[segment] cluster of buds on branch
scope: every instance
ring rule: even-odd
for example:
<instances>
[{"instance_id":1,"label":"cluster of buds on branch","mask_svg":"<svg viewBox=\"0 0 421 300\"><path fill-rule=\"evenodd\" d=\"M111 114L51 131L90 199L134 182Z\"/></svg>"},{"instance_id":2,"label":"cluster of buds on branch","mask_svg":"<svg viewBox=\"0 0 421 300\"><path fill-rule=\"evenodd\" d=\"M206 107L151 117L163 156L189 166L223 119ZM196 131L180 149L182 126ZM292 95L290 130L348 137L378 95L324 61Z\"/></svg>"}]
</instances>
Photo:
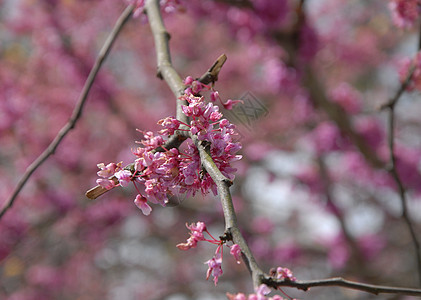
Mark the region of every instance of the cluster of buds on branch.
<instances>
[{"instance_id":1,"label":"cluster of buds on branch","mask_svg":"<svg viewBox=\"0 0 421 300\"><path fill-rule=\"evenodd\" d=\"M236 134L234 126L227 119L223 119L219 107L211 102L206 103L204 97L198 93L206 90L211 91L211 101L219 100L227 109L240 100L229 100L224 104L220 98L218 92L209 86L187 77L185 81L187 88L184 94L179 100L185 100L188 105L182 105L182 111L190 120L189 125L171 117L164 118L157 123L165 128L160 130L156 136L152 131L143 132L143 139L139 142L140 146L133 150L135 158L133 170L122 169L122 163L98 164L100 170L97 174L101 177L96 183L106 189L110 189L116 186L126 187L132 181L138 193L135 199L135 203L146 216L152 211L148 202L164 206L168 203L171 196L183 194L187 196L194 196L197 191L201 191L204 196L211 191L216 195L217 191L215 183L207 172L202 167L198 149L192 141L188 140L183 150L175 148L166 149L165 144L169 137L179 131L190 137L197 136L198 140L206 144L210 155L221 173L229 179L233 181L236 169L231 166L232 162L241 159L241 155L236 154L241 148L241 144L232 140Z\"/></svg>"}]
</instances>

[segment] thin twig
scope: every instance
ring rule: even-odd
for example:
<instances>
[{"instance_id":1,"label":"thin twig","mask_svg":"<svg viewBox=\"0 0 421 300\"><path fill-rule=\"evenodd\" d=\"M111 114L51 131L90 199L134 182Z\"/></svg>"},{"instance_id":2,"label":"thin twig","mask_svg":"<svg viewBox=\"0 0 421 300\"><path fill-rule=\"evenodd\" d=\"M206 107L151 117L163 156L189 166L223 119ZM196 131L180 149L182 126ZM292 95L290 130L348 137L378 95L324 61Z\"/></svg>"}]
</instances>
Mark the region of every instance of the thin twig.
<instances>
[{"instance_id":1,"label":"thin twig","mask_svg":"<svg viewBox=\"0 0 421 300\"><path fill-rule=\"evenodd\" d=\"M0 218L5 214L7 210L11 208L20 192L33 173L53 154L54 154L58 146L66 135L75 127L76 123L81 116L85 104L89 93L95 79L102 65L109 53L113 44L121 30L132 14L134 7L133 5L129 5L123 12L118 19L112 31L105 42L97 57L94 65L89 74L75 107L69 120L59 132L55 138L39 157L28 167L18 183L9 199L4 204L0 212Z\"/></svg>"},{"instance_id":2,"label":"thin twig","mask_svg":"<svg viewBox=\"0 0 421 300\"><path fill-rule=\"evenodd\" d=\"M218 193L222 206L224 212L226 233L227 233L231 236L234 243L239 245L242 252L242 257L252 277L254 287L257 288L261 283L266 274L259 268L257 263L242 234L241 233L237 224L237 219L229 188L232 184L231 180L225 177L220 171L213 160L206 146L194 135L190 136L198 149L202 165L213 180L217 187Z\"/></svg>"},{"instance_id":3,"label":"thin twig","mask_svg":"<svg viewBox=\"0 0 421 300\"><path fill-rule=\"evenodd\" d=\"M346 280L337 276L337 278L332 278L319 280L299 281L288 281L286 280L278 281L270 279L265 282L268 285L274 287L294 287L306 291L312 287L335 286L367 292L375 295L388 293L389 294L396 294L417 296L421 296L421 289L402 288L367 284Z\"/></svg>"},{"instance_id":4,"label":"thin twig","mask_svg":"<svg viewBox=\"0 0 421 300\"><path fill-rule=\"evenodd\" d=\"M383 109L387 108L389 111L388 134L389 160L389 165L388 169L398 188L398 192L402 207L402 217L409 230L414 247L418 276L418 283L421 287L421 254L420 243L416 234L414 226L409 215L408 207L407 203L406 190L397 168L395 149L395 108L404 92L406 91L410 84L414 75L416 68L416 62L413 62L410 67L406 77L393 97L385 104L380 108ZM418 52L421 48L421 29L420 27L418 47Z\"/></svg>"},{"instance_id":5,"label":"thin twig","mask_svg":"<svg viewBox=\"0 0 421 300\"><path fill-rule=\"evenodd\" d=\"M228 57L224 54L222 54L206 72L199 78L197 80L205 84L214 83L218 80L218 76L221 69Z\"/></svg>"},{"instance_id":6,"label":"thin twig","mask_svg":"<svg viewBox=\"0 0 421 300\"><path fill-rule=\"evenodd\" d=\"M410 217L407 205L406 190L404 186L401 178L397 169L394 143L395 139L394 128L395 130L395 106L400 97L398 97L389 108L389 116L388 131L389 129L388 141L390 161L389 171L393 178L396 184L398 189L398 193L401 201L402 209L402 216L407 226L411 236L412 242L414 246L415 250L415 255L417 264L418 278L419 284L421 287L421 257L420 244Z\"/></svg>"},{"instance_id":7,"label":"thin twig","mask_svg":"<svg viewBox=\"0 0 421 300\"><path fill-rule=\"evenodd\" d=\"M390 100L390 101L382 105L380 108L381 109L389 108L394 109L394 107L397 103L402 95L406 90L411 82L414 72L416 68L415 64L411 64L408 74L405 79L403 83L402 83L397 91L394 96Z\"/></svg>"}]
</instances>

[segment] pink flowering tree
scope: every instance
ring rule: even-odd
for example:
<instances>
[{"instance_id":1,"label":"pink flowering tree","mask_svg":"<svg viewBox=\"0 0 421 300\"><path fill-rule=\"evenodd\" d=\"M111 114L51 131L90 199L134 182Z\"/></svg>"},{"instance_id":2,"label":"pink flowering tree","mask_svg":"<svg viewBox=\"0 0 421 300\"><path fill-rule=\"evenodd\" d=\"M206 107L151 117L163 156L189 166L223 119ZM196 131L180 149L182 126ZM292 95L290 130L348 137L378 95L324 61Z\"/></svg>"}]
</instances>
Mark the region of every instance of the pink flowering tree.
<instances>
[{"instance_id":1,"label":"pink flowering tree","mask_svg":"<svg viewBox=\"0 0 421 300\"><path fill-rule=\"evenodd\" d=\"M0 196L0 299L8 299L249 299L384 299L385 295L398 299L413 299L421 295L420 203L421 169L421 129L419 95L421 88L421 0L334 1L276 0L174 0L90 1L74 0L14 1L0 1L0 139Z\"/></svg>"}]
</instances>

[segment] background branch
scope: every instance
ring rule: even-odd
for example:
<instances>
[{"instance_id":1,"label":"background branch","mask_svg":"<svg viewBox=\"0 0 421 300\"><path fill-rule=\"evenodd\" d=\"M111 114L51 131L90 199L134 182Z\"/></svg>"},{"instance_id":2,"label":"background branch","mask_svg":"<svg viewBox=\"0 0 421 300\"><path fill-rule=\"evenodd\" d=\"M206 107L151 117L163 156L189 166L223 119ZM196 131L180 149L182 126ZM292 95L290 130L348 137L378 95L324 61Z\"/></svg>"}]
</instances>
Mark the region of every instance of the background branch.
<instances>
[{"instance_id":1,"label":"background branch","mask_svg":"<svg viewBox=\"0 0 421 300\"><path fill-rule=\"evenodd\" d=\"M416 234L414 226L409 215L407 203L406 190L397 168L395 149L395 129L396 125L395 112L395 108L402 96L409 86L413 78L417 63L414 61L411 65L404 81L403 81L393 97L385 104L380 109L388 109L389 116L388 129L389 164L388 169L397 186L399 197L401 201L402 211L402 217L409 230L415 252L415 258L417 266L418 276L418 283L421 287L421 254L420 243ZM419 33L418 47L417 51L421 51L421 27Z\"/></svg>"},{"instance_id":2,"label":"background branch","mask_svg":"<svg viewBox=\"0 0 421 300\"><path fill-rule=\"evenodd\" d=\"M59 132L51 143L44 151L26 170L13 191L9 199L7 199L0 212L0 218L11 208L20 192L23 188L33 173L53 154L54 154L58 146L66 135L74 128L81 115L91 88L98 73L102 65L109 53L113 44L121 30L132 14L134 7L133 5L129 5L123 12L118 19L112 31L106 40L97 57L94 65L91 70L85 83L75 107L69 120Z\"/></svg>"},{"instance_id":3,"label":"background branch","mask_svg":"<svg viewBox=\"0 0 421 300\"><path fill-rule=\"evenodd\" d=\"M409 230L414 248L418 274L418 283L421 287L421 255L420 244L413 224L409 215L408 207L407 203L406 190L397 168L395 149L395 129L396 125L395 118L395 108L399 100L408 87L412 79L416 67L414 63L410 68L410 69L405 79L392 99L385 105L382 107L388 109L389 116L388 129L389 164L388 169L397 186L399 197L401 201L402 211L402 217Z\"/></svg>"}]
</instances>

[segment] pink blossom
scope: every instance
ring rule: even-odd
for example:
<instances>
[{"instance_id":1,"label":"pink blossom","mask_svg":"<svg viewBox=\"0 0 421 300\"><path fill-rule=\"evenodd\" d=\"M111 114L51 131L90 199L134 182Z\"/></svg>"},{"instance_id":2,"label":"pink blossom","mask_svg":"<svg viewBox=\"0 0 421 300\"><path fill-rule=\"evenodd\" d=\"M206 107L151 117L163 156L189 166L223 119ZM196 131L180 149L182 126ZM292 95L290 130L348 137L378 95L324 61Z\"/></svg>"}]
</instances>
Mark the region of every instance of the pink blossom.
<instances>
[{"instance_id":1,"label":"pink blossom","mask_svg":"<svg viewBox=\"0 0 421 300\"><path fill-rule=\"evenodd\" d=\"M193 223L190 225L185 224L187 228L190 229L190 236L187 241L186 243L181 243L175 246L181 250L188 250L196 247L198 241L202 241L205 239L202 231L206 231L206 227L205 223L201 222L197 222L196 224Z\"/></svg>"},{"instance_id":2,"label":"pink blossom","mask_svg":"<svg viewBox=\"0 0 421 300\"><path fill-rule=\"evenodd\" d=\"M180 8L181 4L180 5L180 0L160 0L160 5L165 12L168 13L174 12L175 10ZM135 6L133 15L135 18L139 16L143 13L146 2L145 0L132 0L129 2L132 2Z\"/></svg>"},{"instance_id":3,"label":"pink blossom","mask_svg":"<svg viewBox=\"0 0 421 300\"><path fill-rule=\"evenodd\" d=\"M121 162L117 164L113 163L110 163L105 166L105 165L106 164L102 163L97 164L97 167L101 169L101 170L97 172L97 175L104 178L107 178L113 175L117 171L121 168L122 162Z\"/></svg>"},{"instance_id":4,"label":"pink blossom","mask_svg":"<svg viewBox=\"0 0 421 300\"><path fill-rule=\"evenodd\" d=\"M165 128L156 135L152 132L137 130L143 134L143 139L138 143L142 145L131 152L136 156L134 167L134 173L128 170L121 170L121 164L98 165L101 169L97 175L106 176L114 174L117 178L120 186L127 186L132 180L136 187L147 201L165 206L169 200L167 196L181 191L188 196L200 191L205 194L211 191L215 194L217 193L216 186L209 174L203 171L201 166L199 152L194 144L190 141L186 142L187 147L182 154L178 149L162 149L165 151L155 151L165 143L164 136L172 135L179 127L181 122L173 117L166 117L157 123ZM232 162L241 159L241 155L235 155L241 148L240 143L231 141L236 134L234 125L230 124L226 119L221 119L223 114L219 112L219 107L211 103L205 103L204 97L194 96L203 90L210 90L210 87L188 77L184 80L187 85L184 95L180 99L187 101L188 105L183 105L182 110L185 115L191 118L190 124L184 124L189 127L190 134L196 135L200 141L209 141L211 155L216 165L224 176L233 181L236 169L231 166ZM193 239L184 244L180 244L178 248L189 249L197 244L196 232L192 230ZM109 189L115 186L114 181L98 180L99 184ZM138 199L138 204L144 208L143 212L151 212L146 206L146 202L142 202ZM227 101L228 105L232 105L235 101ZM213 95L219 95L216 91Z\"/></svg>"},{"instance_id":5,"label":"pink blossom","mask_svg":"<svg viewBox=\"0 0 421 300\"><path fill-rule=\"evenodd\" d=\"M296 277L295 277L290 269L286 268L278 267L276 270L276 278L281 280L296 281Z\"/></svg>"},{"instance_id":6,"label":"pink blossom","mask_svg":"<svg viewBox=\"0 0 421 300\"><path fill-rule=\"evenodd\" d=\"M128 186L132 179L132 174L130 171L126 170L121 170L117 172L116 171L115 175L119 181L120 185L124 187Z\"/></svg>"},{"instance_id":7,"label":"pink blossom","mask_svg":"<svg viewBox=\"0 0 421 300\"><path fill-rule=\"evenodd\" d=\"M239 265L241 263L240 258L241 254L241 250L238 244L235 244L230 247L230 254L233 255Z\"/></svg>"},{"instance_id":8,"label":"pink blossom","mask_svg":"<svg viewBox=\"0 0 421 300\"><path fill-rule=\"evenodd\" d=\"M186 227L191 230L192 234L198 238L198 239L203 240L203 231L207 231L206 226L204 222L200 222L200 221L195 224L193 222L191 225L187 225L186 223Z\"/></svg>"},{"instance_id":9,"label":"pink blossom","mask_svg":"<svg viewBox=\"0 0 421 300\"><path fill-rule=\"evenodd\" d=\"M194 81L193 77L189 76L187 76L183 81L184 84L187 85L192 85L193 81Z\"/></svg>"},{"instance_id":10,"label":"pink blossom","mask_svg":"<svg viewBox=\"0 0 421 300\"><path fill-rule=\"evenodd\" d=\"M395 25L401 28L411 28L414 24L419 16L420 10L420 6L421 2L418 0L390 0L389 7L392 13L392 18Z\"/></svg>"},{"instance_id":11,"label":"pink blossom","mask_svg":"<svg viewBox=\"0 0 421 300\"><path fill-rule=\"evenodd\" d=\"M157 148L161 146L165 142L162 136L154 136L153 132L149 131L144 133L144 138L141 142L145 147L148 150L152 150Z\"/></svg>"},{"instance_id":12,"label":"pink blossom","mask_svg":"<svg viewBox=\"0 0 421 300\"><path fill-rule=\"evenodd\" d=\"M256 293L259 295L266 295L270 293L271 291L271 290L267 285L263 284L262 284L256 289Z\"/></svg>"},{"instance_id":13,"label":"pink blossom","mask_svg":"<svg viewBox=\"0 0 421 300\"><path fill-rule=\"evenodd\" d=\"M226 103L222 103L221 101L221 103L225 109L230 110L231 110L233 106L239 103L245 104L244 103L242 100L234 100L228 99Z\"/></svg>"},{"instance_id":14,"label":"pink blossom","mask_svg":"<svg viewBox=\"0 0 421 300\"><path fill-rule=\"evenodd\" d=\"M211 93L210 95L210 99L213 103L214 102L219 99L220 99L219 92L215 91Z\"/></svg>"},{"instance_id":15,"label":"pink blossom","mask_svg":"<svg viewBox=\"0 0 421 300\"><path fill-rule=\"evenodd\" d=\"M262 283L256 290L255 294L251 294L247 296L242 293L236 294L238 295L227 294L228 299L231 300L282 300L283 298L277 295L273 297L265 297L270 293L271 289L266 285Z\"/></svg>"},{"instance_id":16,"label":"pink blossom","mask_svg":"<svg viewBox=\"0 0 421 300\"><path fill-rule=\"evenodd\" d=\"M98 179L97 178L96 183L99 185L108 190L109 190L115 187L116 186L114 182L112 181L114 180L106 179L100 178L102 179Z\"/></svg>"},{"instance_id":17,"label":"pink blossom","mask_svg":"<svg viewBox=\"0 0 421 300\"><path fill-rule=\"evenodd\" d=\"M218 99L225 109L230 110L231 110L233 106L239 103L245 104L244 103L244 101L240 100L234 100L228 99L227 102L224 103L221 98L218 91L213 91L210 95L210 100L213 102L217 101Z\"/></svg>"},{"instance_id":18,"label":"pink blossom","mask_svg":"<svg viewBox=\"0 0 421 300\"><path fill-rule=\"evenodd\" d=\"M141 210L144 215L149 215L152 210L152 209L147 203L147 202L146 198L145 198L139 194L138 194L135 199L134 202L137 207Z\"/></svg>"},{"instance_id":19,"label":"pink blossom","mask_svg":"<svg viewBox=\"0 0 421 300\"><path fill-rule=\"evenodd\" d=\"M178 129L180 125L180 121L172 117L168 117L159 121L158 120L158 124L163 126L166 128L162 130L159 133L163 135L170 135L174 134L175 130L177 130Z\"/></svg>"},{"instance_id":20,"label":"pink blossom","mask_svg":"<svg viewBox=\"0 0 421 300\"><path fill-rule=\"evenodd\" d=\"M145 0L131 0L131 1L134 5L135 6L133 15L135 18L139 16L140 16L141 13L143 13L145 2Z\"/></svg>"},{"instance_id":21,"label":"pink blossom","mask_svg":"<svg viewBox=\"0 0 421 300\"><path fill-rule=\"evenodd\" d=\"M208 280L211 274L215 278L213 279L215 286L217 285L219 276L221 276L223 273L221 266L222 262L222 257L221 253L217 252L214 257L204 263L209 265L208 266L207 275L206 279Z\"/></svg>"},{"instance_id":22,"label":"pink blossom","mask_svg":"<svg viewBox=\"0 0 421 300\"><path fill-rule=\"evenodd\" d=\"M247 298L245 294L241 293L239 293L235 295L228 293L227 292L227 296L228 300L247 300Z\"/></svg>"}]
</instances>

